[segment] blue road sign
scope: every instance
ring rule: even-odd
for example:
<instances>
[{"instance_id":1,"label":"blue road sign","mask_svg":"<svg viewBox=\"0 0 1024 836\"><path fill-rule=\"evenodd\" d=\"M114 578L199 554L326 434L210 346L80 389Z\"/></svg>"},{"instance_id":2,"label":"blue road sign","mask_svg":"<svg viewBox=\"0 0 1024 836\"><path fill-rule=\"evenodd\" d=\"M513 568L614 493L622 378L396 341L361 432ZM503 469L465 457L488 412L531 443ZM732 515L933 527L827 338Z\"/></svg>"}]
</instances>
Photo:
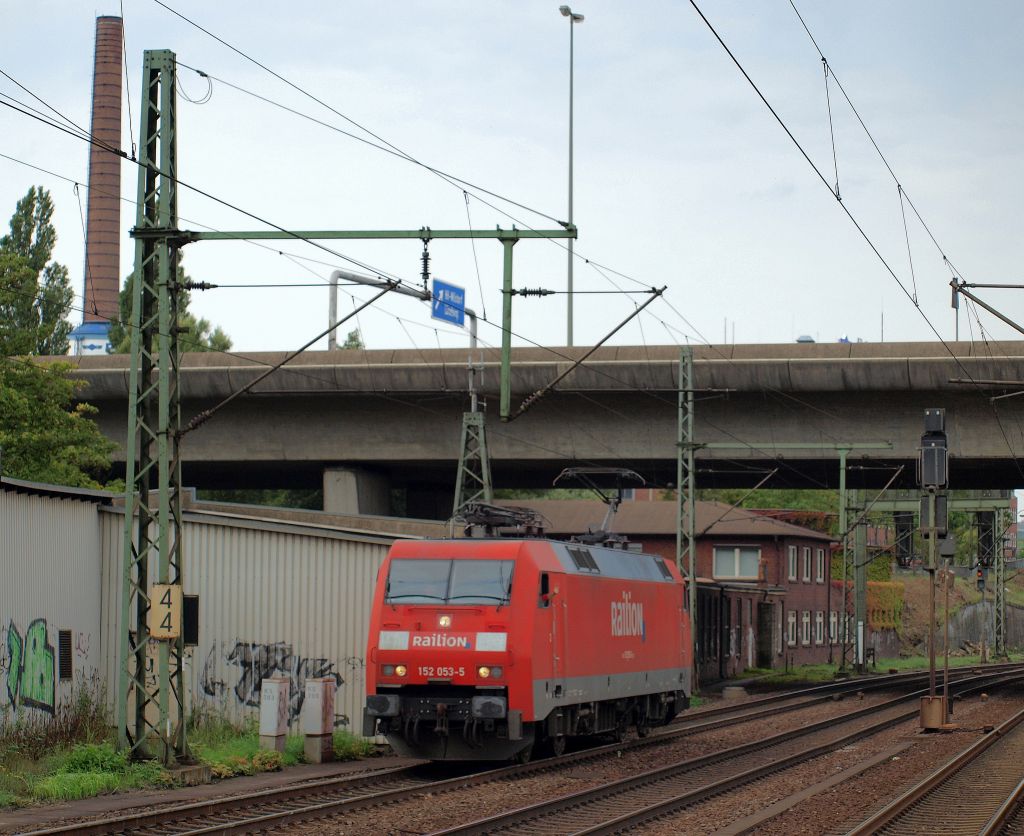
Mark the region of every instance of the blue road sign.
<instances>
[{"instance_id":1,"label":"blue road sign","mask_svg":"<svg viewBox=\"0 0 1024 836\"><path fill-rule=\"evenodd\" d=\"M439 280L433 279L431 313L432 318L458 325L463 327L465 314L465 289Z\"/></svg>"}]
</instances>

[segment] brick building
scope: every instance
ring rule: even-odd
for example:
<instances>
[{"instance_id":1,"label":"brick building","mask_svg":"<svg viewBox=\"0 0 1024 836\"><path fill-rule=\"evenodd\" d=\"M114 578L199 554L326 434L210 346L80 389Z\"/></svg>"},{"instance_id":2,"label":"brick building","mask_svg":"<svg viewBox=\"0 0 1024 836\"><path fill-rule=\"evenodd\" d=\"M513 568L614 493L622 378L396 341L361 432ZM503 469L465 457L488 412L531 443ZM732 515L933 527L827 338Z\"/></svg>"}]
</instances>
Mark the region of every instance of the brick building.
<instances>
[{"instance_id":1,"label":"brick building","mask_svg":"<svg viewBox=\"0 0 1024 836\"><path fill-rule=\"evenodd\" d=\"M721 503L699 501L696 512L698 601L697 648L699 674L703 680L726 678L749 668L781 668L801 664L826 662L833 658L842 604L830 583L832 537L826 534ZM648 552L676 560L676 505L669 501L624 501L611 527ZM523 500L509 503L531 507L546 519L548 537L565 538L600 527L606 508L601 502L581 500Z\"/></svg>"}]
</instances>

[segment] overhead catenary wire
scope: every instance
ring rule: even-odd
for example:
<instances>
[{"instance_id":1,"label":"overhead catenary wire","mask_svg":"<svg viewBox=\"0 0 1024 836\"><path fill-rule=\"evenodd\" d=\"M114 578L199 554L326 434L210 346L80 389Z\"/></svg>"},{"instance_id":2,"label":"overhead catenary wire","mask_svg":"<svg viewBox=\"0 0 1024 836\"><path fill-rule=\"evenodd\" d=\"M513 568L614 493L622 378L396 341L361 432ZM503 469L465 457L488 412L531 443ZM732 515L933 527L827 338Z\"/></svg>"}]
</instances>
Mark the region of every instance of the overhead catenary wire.
<instances>
[{"instance_id":1,"label":"overhead catenary wire","mask_svg":"<svg viewBox=\"0 0 1024 836\"><path fill-rule=\"evenodd\" d=\"M571 360L573 359L554 349L544 346L539 343L513 331L513 335L521 339L525 340L530 344L535 346L564 359ZM732 434L724 433L723 428L715 428L722 432L735 441L748 447L752 452L756 452L762 455L766 455L771 458L773 456L769 454L755 445L747 443L738 437ZM602 369L596 369L597 373L602 376L614 381L623 382L613 375ZM667 399L657 393L646 390L639 390L644 394L650 397L667 402ZM273 248L267 247L267 249L277 252L289 258L301 258L304 260L312 260L305 257L298 256L296 257L291 256ZM616 274L619 275L618 271L610 270L610 268L606 268L601 265L596 265L595 268L599 271L607 269ZM676 312L685 323L686 320L684 316L670 304L670 308ZM502 330L501 326L486 320L485 321L490 325L500 330ZM799 472L790 466L787 466L787 469L791 469L795 473ZM381 272L368 268L373 272ZM799 400L792 396L788 396L795 400ZM825 483L818 483L823 487ZM256 244L259 242L248 242L251 243ZM778 457L776 452L774 456L776 458ZM616 286L613 281L613 286ZM650 292L649 289L645 292ZM128 202L134 202L133 200ZM626 385L629 386L628 382ZM304 269L309 269L308 267ZM634 388L630 386L629 388Z\"/></svg>"},{"instance_id":2,"label":"overhead catenary wire","mask_svg":"<svg viewBox=\"0 0 1024 836\"><path fill-rule=\"evenodd\" d=\"M748 83L826 188L832 191L825 177L778 113L754 81L694 0L689 0L691 5ZM873 241L844 202L837 201L839 206L888 273L911 302L932 332L966 377L974 379L961 360L943 338L922 308L900 279ZM997 413L995 413L996 421L1011 456L1016 464L1020 474L1024 479L1024 466L1021 465ZM908 195L908 204L917 211ZM886 167L893 171L886 160ZM943 261L949 261L943 253ZM843 89L837 78L837 85ZM936 247L942 251L935 240ZM844 96L850 101L844 90ZM850 106L857 113L851 102ZM795 10L795 4L790 0Z\"/></svg>"},{"instance_id":3,"label":"overhead catenary wire","mask_svg":"<svg viewBox=\"0 0 1024 836\"><path fill-rule=\"evenodd\" d=\"M635 280L634 279L634 281L635 281Z\"/></svg>"},{"instance_id":4,"label":"overhead catenary wire","mask_svg":"<svg viewBox=\"0 0 1024 836\"><path fill-rule=\"evenodd\" d=\"M124 5L123 0L119 0L122 35L122 56L124 72L124 89L128 112L128 125L132 159L136 156L137 148L134 136L132 108L131 103L130 85L128 77L127 44L127 35L125 25Z\"/></svg>"}]
</instances>

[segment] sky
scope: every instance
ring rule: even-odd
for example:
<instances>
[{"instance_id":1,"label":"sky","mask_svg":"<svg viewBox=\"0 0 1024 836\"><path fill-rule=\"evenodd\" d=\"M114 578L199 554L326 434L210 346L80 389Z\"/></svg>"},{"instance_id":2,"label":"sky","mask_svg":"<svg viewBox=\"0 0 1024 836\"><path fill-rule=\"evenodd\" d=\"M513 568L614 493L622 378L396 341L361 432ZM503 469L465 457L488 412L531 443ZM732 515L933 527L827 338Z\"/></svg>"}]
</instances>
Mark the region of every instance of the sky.
<instances>
[{"instance_id":1,"label":"sky","mask_svg":"<svg viewBox=\"0 0 1024 836\"><path fill-rule=\"evenodd\" d=\"M822 61L788 0L699 2L699 6L831 186L839 178L840 206L688 2L581 2L575 36L574 220L579 229L575 264L574 343L593 345L632 313L653 286L668 290L612 338L612 344L788 343L805 334L821 342L951 340L957 332L944 256L967 282L1020 283L1014 247L1023 172L1024 6L1014 2L797 2L834 75L826 92ZM171 49L179 60L179 178L286 229L551 229L567 217L569 23L553 1L342 3L167 0L167 5L238 49L237 53L152 0L1 2L6 37L0 69L79 125L89 124L95 15L124 13L131 121L125 106L124 148L137 141L143 49ZM421 243L413 242L324 241L330 252L302 242L189 244L183 264L193 279L225 285L193 296L193 311L225 329L238 351L297 349L327 326L328 275L335 267L419 282ZM0 220L34 183L49 189L56 205L57 260L67 265L79 293L83 285L84 239L79 203L71 183L25 166L26 162L83 183L87 180L88 145L4 107L0 109ZM551 289L554 295L513 299L514 344L567 344L566 251L562 242L525 240L515 246L515 287ZM467 304L487 320L479 326L483 345L500 343L502 247L493 240L432 242L431 275L466 288ZM340 327L341 337L357 326L368 348L425 348L466 346L466 332L432 319L424 302L391 295ZM183 188L178 199L182 229L259 230L266 225ZM1021 335L987 313L960 308L961 339L1013 340ZM522 205L452 185L420 166L338 132L346 131L379 144L355 123L423 162ZM122 276L131 270L137 167L123 164ZM981 297L1017 321L1024 318L1019 290L977 290ZM891 175L834 82L838 78L895 174ZM373 293L344 286L339 309L345 315ZM224 81L327 123L334 131L240 92ZM26 94L0 75L0 93L27 102ZM855 217L895 278L846 216L844 207ZM242 52L290 81L290 87L238 53ZM898 181L927 226L899 196ZM315 286L232 288L232 284ZM211 89L195 68L215 77Z\"/></svg>"}]
</instances>

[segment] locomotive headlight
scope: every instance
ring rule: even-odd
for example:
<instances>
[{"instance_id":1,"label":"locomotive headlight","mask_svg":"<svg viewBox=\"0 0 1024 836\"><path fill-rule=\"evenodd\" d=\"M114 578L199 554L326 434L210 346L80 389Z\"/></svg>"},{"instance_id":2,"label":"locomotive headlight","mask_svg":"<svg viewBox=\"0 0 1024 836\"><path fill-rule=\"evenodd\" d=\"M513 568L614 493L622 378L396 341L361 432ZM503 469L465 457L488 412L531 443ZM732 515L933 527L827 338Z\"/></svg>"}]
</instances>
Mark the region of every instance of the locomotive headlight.
<instances>
[{"instance_id":1,"label":"locomotive headlight","mask_svg":"<svg viewBox=\"0 0 1024 836\"><path fill-rule=\"evenodd\" d=\"M407 667L404 665L397 665L394 669L395 674L399 677L404 677L407 673Z\"/></svg>"},{"instance_id":2,"label":"locomotive headlight","mask_svg":"<svg viewBox=\"0 0 1024 836\"><path fill-rule=\"evenodd\" d=\"M491 676L491 668L487 666L479 666L477 672L479 677L485 679Z\"/></svg>"},{"instance_id":3,"label":"locomotive headlight","mask_svg":"<svg viewBox=\"0 0 1024 836\"><path fill-rule=\"evenodd\" d=\"M439 615L438 623L439 627L444 628L450 628L452 623L452 619L451 615L445 614Z\"/></svg>"},{"instance_id":4,"label":"locomotive headlight","mask_svg":"<svg viewBox=\"0 0 1024 836\"><path fill-rule=\"evenodd\" d=\"M393 676L395 673L395 665L383 665L381 670L384 676Z\"/></svg>"},{"instance_id":5,"label":"locomotive headlight","mask_svg":"<svg viewBox=\"0 0 1024 836\"><path fill-rule=\"evenodd\" d=\"M503 670L500 666L492 666L490 670L490 674L491 678L499 678L502 676Z\"/></svg>"}]
</instances>

